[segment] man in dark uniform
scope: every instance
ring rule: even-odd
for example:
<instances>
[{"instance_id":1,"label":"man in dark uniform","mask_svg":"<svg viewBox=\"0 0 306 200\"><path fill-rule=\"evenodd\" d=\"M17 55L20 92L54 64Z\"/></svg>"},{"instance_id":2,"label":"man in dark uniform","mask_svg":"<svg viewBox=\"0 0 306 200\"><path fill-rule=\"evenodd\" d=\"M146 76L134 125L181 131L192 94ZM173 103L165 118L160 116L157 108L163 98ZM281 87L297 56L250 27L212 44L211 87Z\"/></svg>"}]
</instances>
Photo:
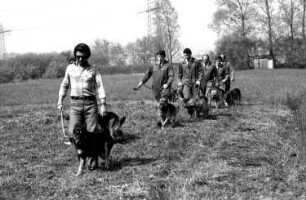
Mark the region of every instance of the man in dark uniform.
<instances>
[{"instance_id":1,"label":"man in dark uniform","mask_svg":"<svg viewBox=\"0 0 306 200\"><path fill-rule=\"evenodd\" d=\"M222 59L219 55L216 59L216 65L218 72L218 83L220 84L220 88L224 90L226 94L226 92L228 92L229 87L227 87L227 82L229 81L230 77L230 72L229 68L223 65L222 63Z\"/></svg>"},{"instance_id":2,"label":"man in dark uniform","mask_svg":"<svg viewBox=\"0 0 306 200\"><path fill-rule=\"evenodd\" d=\"M178 69L178 74L177 72L178 78L178 87L181 92L182 90L185 106L191 106L195 104L194 98L196 94L195 93L194 87L198 87L199 88L201 81L203 77L203 70L200 64L195 58L191 56L192 54L191 49L187 48L183 51L185 59L179 64Z\"/></svg>"},{"instance_id":3,"label":"man in dark uniform","mask_svg":"<svg viewBox=\"0 0 306 200\"><path fill-rule=\"evenodd\" d=\"M154 66L150 66L142 79L139 83L137 87L138 90L142 85L144 85L152 76L152 86L153 94L157 102L168 100L171 91L172 83L174 78L174 74L172 65L165 59L166 55L165 51L163 50L159 50L156 55L157 55L157 62ZM161 112L160 110L160 114L161 116Z\"/></svg>"},{"instance_id":4,"label":"man in dark uniform","mask_svg":"<svg viewBox=\"0 0 306 200\"><path fill-rule=\"evenodd\" d=\"M218 80L218 71L215 65L210 61L209 56L210 55L205 54L204 56L203 54L201 65L203 69L204 74L203 78L201 82L201 90L203 94L206 98L208 93L209 93L213 86L214 82Z\"/></svg>"},{"instance_id":5,"label":"man in dark uniform","mask_svg":"<svg viewBox=\"0 0 306 200\"><path fill-rule=\"evenodd\" d=\"M230 72L229 68L223 65L222 62L222 58L219 56L217 56L216 61L216 65L218 72L218 80L217 82L219 86L220 84L219 89L225 90L224 91L224 93L227 93L229 90L229 86ZM225 100L224 102L226 107L228 106L228 104Z\"/></svg>"},{"instance_id":6,"label":"man in dark uniform","mask_svg":"<svg viewBox=\"0 0 306 200\"><path fill-rule=\"evenodd\" d=\"M225 92L228 92L230 90L231 82L234 82L235 78L235 72L233 66L226 60L226 56L223 54L220 55L220 56L222 60L222 62L221 62L224 67L227 68L228 68L230 74L230 78L225 82Z\"/></svg>"}]
</instances>

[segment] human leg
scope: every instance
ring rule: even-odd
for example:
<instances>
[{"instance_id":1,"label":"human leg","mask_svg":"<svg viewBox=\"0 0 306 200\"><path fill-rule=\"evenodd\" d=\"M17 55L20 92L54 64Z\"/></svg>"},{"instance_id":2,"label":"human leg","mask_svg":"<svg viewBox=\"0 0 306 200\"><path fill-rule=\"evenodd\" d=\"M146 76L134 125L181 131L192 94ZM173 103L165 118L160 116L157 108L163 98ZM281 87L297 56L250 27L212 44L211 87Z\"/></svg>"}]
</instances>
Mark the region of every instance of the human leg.
<instances>
[{"instance_id":1,"label":"human leg","mask_svg":"<svg viewBox=\"0 0 306 200\"><path fill-rule=\"evenodd\" d=\"M88 132L88 134L98 134L96 133L98 130L98 107L96 101L84 101L84 112L87 130ZM91 171L92 170L98 167L98 155L94 155L96 156L90 156L88 159L88 167Z\"/></svg>"},{"instance_id":2,"label":"human leg","mask_svg":"<svg viewBox=\"0 0 306 200\"><path fill-rule=\"evenodd\" d=\"M70 107L70 111L69 128L69 135L71 136L73 133L73 131L75 124L80 123L84 123L84 116L83 109L82 105L77 102L73 100L72 99Z\"/></svg>"}]
</instances>

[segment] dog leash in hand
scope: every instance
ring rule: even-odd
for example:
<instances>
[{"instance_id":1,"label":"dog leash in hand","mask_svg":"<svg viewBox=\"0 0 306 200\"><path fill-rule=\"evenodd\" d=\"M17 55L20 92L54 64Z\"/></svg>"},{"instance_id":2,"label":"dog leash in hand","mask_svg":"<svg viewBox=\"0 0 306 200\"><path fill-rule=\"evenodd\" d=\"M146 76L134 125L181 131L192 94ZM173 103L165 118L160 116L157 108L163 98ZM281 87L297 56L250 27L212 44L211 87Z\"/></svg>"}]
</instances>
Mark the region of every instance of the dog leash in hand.
<instances>
[{"instance_id":1,"label":"dog leash in hand","mask_svg":"<svg viewBox=\"0 0 306 200\"><path fill-rule=\"evenodd\" d=\"M68 137L67 136L65 132L64 124L63 115L63 111L62 109L60 113L61 117L61 124L62 132L64 137Z\"/></svg>"}]
</instances>

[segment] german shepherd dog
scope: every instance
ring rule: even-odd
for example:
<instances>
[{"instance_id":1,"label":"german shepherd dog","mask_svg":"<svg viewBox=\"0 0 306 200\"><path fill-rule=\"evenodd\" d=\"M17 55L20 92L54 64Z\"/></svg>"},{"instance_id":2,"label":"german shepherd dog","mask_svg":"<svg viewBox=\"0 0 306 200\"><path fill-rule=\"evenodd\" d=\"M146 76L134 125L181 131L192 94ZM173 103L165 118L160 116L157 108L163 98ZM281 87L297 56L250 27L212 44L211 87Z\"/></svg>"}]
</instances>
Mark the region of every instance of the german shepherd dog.
<instances>
[{"instance_id":1,"label":"german shepherd dog","mask_svg":"<svg viewBox=\"0 0 306 200\"><path fill-rule=\"evenodd\" d=\"M225 94L225 98L227 102L230 106L236 106L236 105L241 103L241 93L240 89L236 88L229 91L229 92Z\"/></svg>"},{"instance_id":2,"label":"german shepherd dog","mask_svg":"<svg viewBox=\"0 0 306 200\"><path fill-rule=\"evenodd\" d=\"M202 117L207 118L209 113L210 108L208 104L206 99L204 98L198 98L197 100L196 98L194 105L192 106L186 106L188 114L189 114L191 119L193 118L198 119L200 117Z\"/></svg>"},{"instance_id":3,"label":"german shepherd dog","mask_svg":"<svg viewBox=\"0 0 306 200\"><path fill-rule=\"evenodd\" d=\"M86 159L89 158L98 159L100 156L105 162L106 168L109 168L109 157L112 147L122 139L123 135L121 127L125 120L125 117L119 118L119 116L112 112L107 112L105 116L99 115L98 120L100 127L99 131L92 133L88 133L86 129L86 124L76 124L73 131L73 137L69 138L70 142L75 146L80 163L77 171L76 176L82 175L83 167L86 163Z\"/></svg>"},{"instance_id":4,"label":"german shepherd dog","mask_svg":"<svg viewBox=\"0 0 306 200\"><path fill-rule=\"evenodd\" d=\"M179 111L179 106L175 106L175 105L169 102L165 99L161 99L159 102L160 117L162 130L169 122L173 128L174 127L176 123L176 117Z\"/></svg>"},{"instance_id":5,"label":"german shepherd dog","mask_svg":"<svg viewBox=\"0 0 306 200\"><path fill-rule=\"evenodd\" d=\"M225 93L225 91L217 87L213 87L210 91L207 96L208 102L209 105L215 107L215 111L218 110L219 106L223 103L226 105L227 103L224 97Z\"/></svg>"},{"instance_id":6,"label":"german shepherd dog","mask_svg":"<svg viewBox=\"0 0 306 200\"><path fill-rule=\"evenodd\" d=\"M169 98L168 98L170 102L174 103L174 101L175 103L178 98L178 91L179 90L175 89L174 90L173 89L169 95Z\"/></svg>"}]
</instances>

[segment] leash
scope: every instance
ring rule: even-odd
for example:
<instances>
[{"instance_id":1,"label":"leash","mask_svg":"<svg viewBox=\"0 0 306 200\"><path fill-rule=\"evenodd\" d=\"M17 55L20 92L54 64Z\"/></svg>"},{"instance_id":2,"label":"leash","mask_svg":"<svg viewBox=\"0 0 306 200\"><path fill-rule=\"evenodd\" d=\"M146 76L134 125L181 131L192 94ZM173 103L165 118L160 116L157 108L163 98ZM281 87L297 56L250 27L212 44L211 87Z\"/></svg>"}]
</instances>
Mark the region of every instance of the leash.
<instances>
[{"instance_id":1,"label":"leash","mask_svg":"<svg viewBox=\"0 0 306 200\"><path fill-rule=\"evenodd\" d=\"M65 132L64 123L63 115L63 111L62 109L60 113L61 117L61 124L62 132L64 137L68 137L67 136Z\"/></svg>"},{"instance_id":2,"label":"leash","mask_svg":"<svg viewBox=\"0 0 306 200\"><path fill-rule=\"evenodd\" d=\"M152 90L154 89L150 87L145 84L142 85L148 89ZM157 91L160 92L165 88L162 87ZM132 88L135 90L139 90L139 88Z\"/></svg>"}]
</instances>

